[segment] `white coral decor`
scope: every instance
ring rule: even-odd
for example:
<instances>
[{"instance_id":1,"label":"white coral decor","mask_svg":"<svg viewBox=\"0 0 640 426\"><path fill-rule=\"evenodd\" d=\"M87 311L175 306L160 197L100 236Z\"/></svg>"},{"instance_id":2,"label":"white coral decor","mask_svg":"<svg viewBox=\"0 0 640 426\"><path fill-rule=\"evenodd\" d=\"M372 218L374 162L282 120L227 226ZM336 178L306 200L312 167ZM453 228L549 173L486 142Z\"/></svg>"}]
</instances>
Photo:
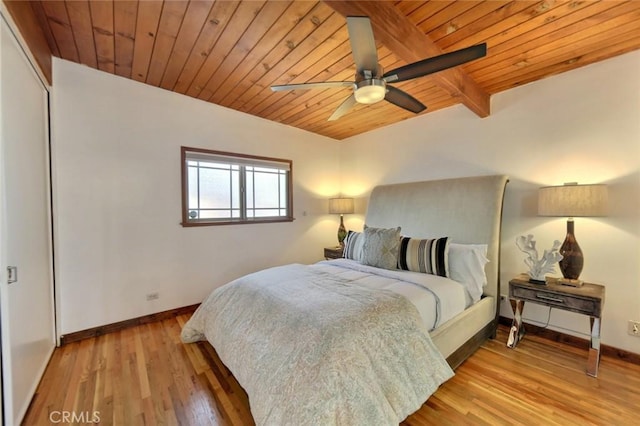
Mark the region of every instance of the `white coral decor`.
<instances>
[{"instance_id":1,"label":"white coral decor","mask_svg":"<svg viewBox=\"0 0 640 426\"><path fill-rule=\"evenodd\" d=\"M533 235L529 234L526 237L522 236L516 237L516 245L521 251L527 254L528 258L524 259L524 263L530 268L528 273L531 279L538 281L545 281L545 275L548 273L553 273L555 268L555 264L559 262L563 257L558 251L561 244L557 239L550 250L544 250L542 258L538 260L538 253L536 247L536 243L533 239Z\"/></svg>"}]
</instances>

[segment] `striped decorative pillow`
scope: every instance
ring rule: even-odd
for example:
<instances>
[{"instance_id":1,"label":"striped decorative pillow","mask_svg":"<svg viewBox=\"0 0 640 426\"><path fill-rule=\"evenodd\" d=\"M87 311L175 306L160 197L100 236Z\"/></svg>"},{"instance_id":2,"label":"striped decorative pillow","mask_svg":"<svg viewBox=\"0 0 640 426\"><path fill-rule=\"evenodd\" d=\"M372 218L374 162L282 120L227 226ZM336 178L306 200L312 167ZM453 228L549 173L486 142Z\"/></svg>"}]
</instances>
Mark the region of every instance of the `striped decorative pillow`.
<instances>
[{"instance_id":1,"label":"striped decorative pillow","mask_svg":"<svg viewBox=\"0 0 640 426\"><path fill-rule=\"evenodd\" d=\"M343 257L347 259L351 259L360 262L362 259L362 253L364 238L363 233L349 230L347 236L344 241Z\"/></svg>"},{"instance_id":2,"label":"striped decorative pillow","mask_svg":"<svg viewBox=\"0 0 640 426\"><path fill-rule=\"evenodd\" d=\"M398 259L398 269L424 273L446 277L449 277L448 255L449 247L449 241L448 237L432 239L419 239L407 237L401 237Z\"/></svg>"}]
</instances>

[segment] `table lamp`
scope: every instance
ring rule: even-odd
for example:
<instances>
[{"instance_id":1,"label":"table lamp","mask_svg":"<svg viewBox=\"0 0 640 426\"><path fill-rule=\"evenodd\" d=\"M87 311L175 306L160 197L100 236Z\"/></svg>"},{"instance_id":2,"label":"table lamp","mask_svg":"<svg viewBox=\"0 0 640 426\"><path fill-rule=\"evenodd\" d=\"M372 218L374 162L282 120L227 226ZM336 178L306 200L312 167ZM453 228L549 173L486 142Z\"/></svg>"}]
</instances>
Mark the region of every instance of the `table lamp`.
<instances>
[{"instance_id":1,"label":"table lamp","mask_svg":"<svg viewBox=\"0 0 640 426\"><path fill-rule=\"evenodd\" d=\"M574 217L591 217L606 216L608 200L607 186L602 184L586 185L579 185L575 183L566 183L561 186L540 187L538 194L538 216L568 217L567 224L567 235L560 249L560 253L564 258L558 263L564 278L558 281L562 284L580 287L582 282L579 278L584 262L583 254L576 240L574 232Z\"/></svg>"}]
</instances>

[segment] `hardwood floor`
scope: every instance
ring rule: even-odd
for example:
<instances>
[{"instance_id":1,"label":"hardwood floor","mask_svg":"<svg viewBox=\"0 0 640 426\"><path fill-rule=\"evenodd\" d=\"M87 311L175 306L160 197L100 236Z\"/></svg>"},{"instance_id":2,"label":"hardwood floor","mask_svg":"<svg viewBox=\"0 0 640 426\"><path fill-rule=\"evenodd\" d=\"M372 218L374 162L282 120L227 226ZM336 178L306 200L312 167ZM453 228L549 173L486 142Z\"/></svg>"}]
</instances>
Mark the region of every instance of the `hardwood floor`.
<instances>
[{"instance_id":1,"label":"hardwood floor","mask_svg":"<svg viewBox=\"0 0 640 426\"><path fill-rule=\"evenodd\" d=\"M27 425L66 424L82 424L99 423L103 425L253 425L246 395L232 376L221 363L209 343L182 344L178 335L189 315L181 316L147 324L69 344L56 349L23 423ZM506 328L501 326L497 339L488 342L456 370L456 376L441 386L420 410L405 420L402 425L459 424L595 424L610 425L635 424L640 407L640 366L607 357L602 357L598 379L584 374L588 351L528 335L515 350L506 348Z\"/></svg>"}]
</instances>

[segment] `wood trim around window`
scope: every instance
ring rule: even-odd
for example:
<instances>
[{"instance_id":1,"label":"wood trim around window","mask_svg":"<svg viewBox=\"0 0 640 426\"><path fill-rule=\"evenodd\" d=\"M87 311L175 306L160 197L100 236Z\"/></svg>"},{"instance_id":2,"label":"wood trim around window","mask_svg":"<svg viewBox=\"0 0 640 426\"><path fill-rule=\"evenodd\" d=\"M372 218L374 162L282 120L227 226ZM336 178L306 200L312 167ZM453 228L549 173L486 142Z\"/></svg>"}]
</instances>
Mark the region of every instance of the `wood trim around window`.
<instances>
[{"instance_id":1,"label":"wood trim around window","mask_svg":"<svg viewBox=\"0 0 640 426\"><path fill-rule=\"evenodd\" d=\"M293 164L292 160L271 157L259 156L237 153L181 146L181 151L181 215L182 219L181 224L184 227L213 226L226 225L249 224L257 224L287 222L291 222L295 220L293 216ZM244 219L217 221L207 221L189 222L187 215L188 207L188 169L186 165L186 152L195 152L207 154L231 156L235 157L259 160L280 162L289 164L289 168L287 184L287 204L288 215L286 216L277 218L271 217L263 219Z\"/></svg>"}]
</instances>

